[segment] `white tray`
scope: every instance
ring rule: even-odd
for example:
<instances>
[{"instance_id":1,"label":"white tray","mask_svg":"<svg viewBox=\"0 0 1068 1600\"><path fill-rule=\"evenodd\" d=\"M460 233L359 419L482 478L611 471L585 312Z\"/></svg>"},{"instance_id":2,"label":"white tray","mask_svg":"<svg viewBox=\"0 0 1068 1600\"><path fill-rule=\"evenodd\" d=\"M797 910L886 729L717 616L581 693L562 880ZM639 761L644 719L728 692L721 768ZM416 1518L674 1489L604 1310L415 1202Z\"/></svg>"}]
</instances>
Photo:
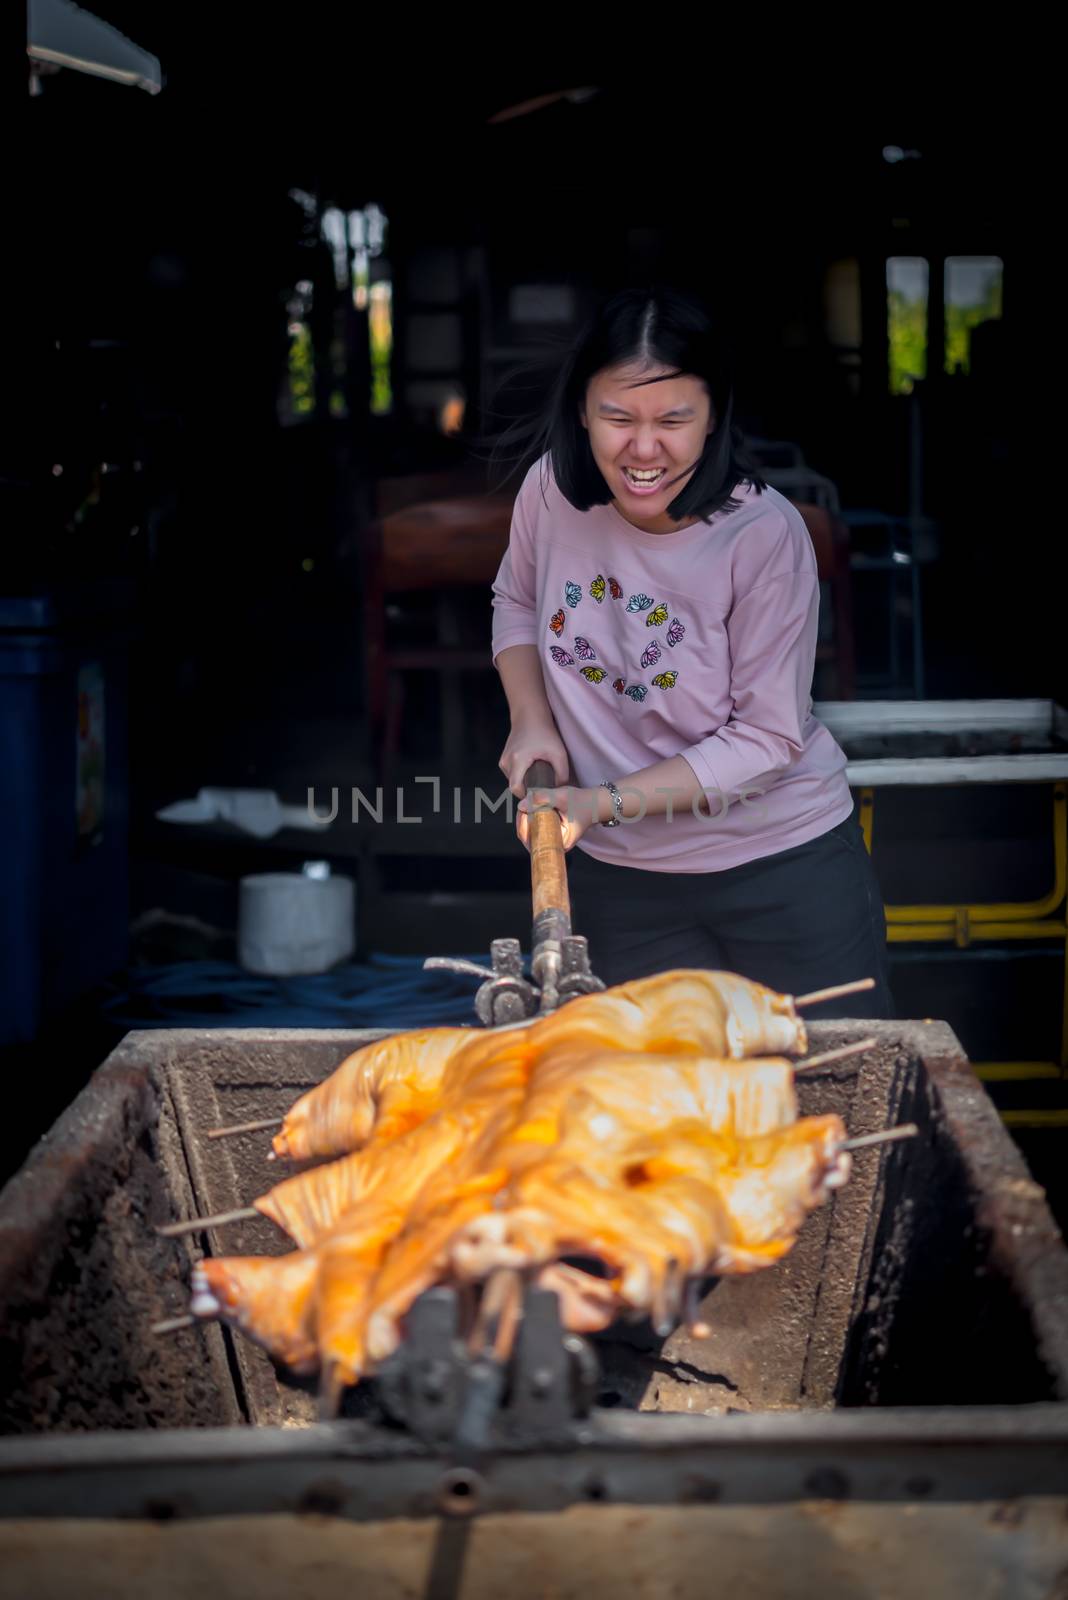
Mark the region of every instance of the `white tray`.
<instances>
[{"instance_id":1,"label":"white tray","mask_svg":"<svg viewBox=\"0 0 1068 1600\"><path fill-rule=\"evenodd\" d=\"M847 749L851 741L872 737L893 741L894 737L973 735L986 741L1003 734L1006 740L1023 739L1032 742L1068 742L1068 712L1050 699L998 700L888 701L859 702L827 701L814 703L813 712ZM1052 782L1068 779L1068 750L925 756L892 753L872 759L849 759L847 779L851 787Z\"/></svg>"}]
</instances>

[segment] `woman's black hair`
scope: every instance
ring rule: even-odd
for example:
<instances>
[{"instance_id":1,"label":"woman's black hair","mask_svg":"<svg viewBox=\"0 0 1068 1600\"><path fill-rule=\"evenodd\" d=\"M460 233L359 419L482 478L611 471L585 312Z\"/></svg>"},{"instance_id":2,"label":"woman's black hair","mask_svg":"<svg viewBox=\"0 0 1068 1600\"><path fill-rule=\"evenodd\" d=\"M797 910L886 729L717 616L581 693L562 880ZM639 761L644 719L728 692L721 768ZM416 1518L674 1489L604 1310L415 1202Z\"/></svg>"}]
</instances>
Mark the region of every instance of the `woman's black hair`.
<instances>
[{"instance_id":1,"label":"woman's black hair","mask_svg":"<svg viewBox=\"0 0 1068 1600\"><path fill-rule=\"evenodd\" d=\"M502 444L521 439L527 448L523 453L548 457L560 492L581 512L612 500L611 492L595 462L581 415L590 379L607 368L630 365L667 367L672 375L699 377L708 387L715 422L695 470L666 510L676 520L711 517L717 511L737 508L732 491L744 481L760 492L767 486L744 455L741 437L733 422L733 399L729 356L706 308L693 294L661 285L620 291L605 302L566 351L541 415L530 425L509 429Z\"/></svg>"}]
</instances>

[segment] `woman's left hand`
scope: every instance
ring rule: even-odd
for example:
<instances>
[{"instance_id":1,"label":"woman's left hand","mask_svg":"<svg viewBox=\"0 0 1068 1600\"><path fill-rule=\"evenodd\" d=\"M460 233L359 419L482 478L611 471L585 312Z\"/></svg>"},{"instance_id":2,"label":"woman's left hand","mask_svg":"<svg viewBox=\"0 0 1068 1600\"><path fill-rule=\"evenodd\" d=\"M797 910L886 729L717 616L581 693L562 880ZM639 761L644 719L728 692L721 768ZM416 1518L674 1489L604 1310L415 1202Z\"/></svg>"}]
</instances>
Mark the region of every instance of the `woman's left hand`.
<instances>
[{"instance_id":1,"label":"woman's left hand","mask_svg":"<svg viewBox=\"0 0 1068 1600\"><path fill-rule=\"evenodd\" d=\"M570 850L590 827L599 821L597 812L601 790L568 786L549 790L531 790L520 802L516 818L517 835L529 851L529 813L534 806L549 804L560 814L564 850Z\"/></svg>"}]
</instances>

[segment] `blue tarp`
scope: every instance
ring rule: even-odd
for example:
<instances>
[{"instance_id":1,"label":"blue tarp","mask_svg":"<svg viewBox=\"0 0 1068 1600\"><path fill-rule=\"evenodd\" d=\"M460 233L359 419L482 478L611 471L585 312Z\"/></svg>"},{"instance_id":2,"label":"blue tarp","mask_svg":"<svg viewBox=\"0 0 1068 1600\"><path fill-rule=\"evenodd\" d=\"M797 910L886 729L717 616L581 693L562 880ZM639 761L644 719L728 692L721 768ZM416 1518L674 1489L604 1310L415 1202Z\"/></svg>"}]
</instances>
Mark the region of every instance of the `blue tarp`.
<instances>
[{"instance_id":1,"label":"blue tarp","mask_svg":"<svg viewBox=\"0 0 1068 1600\"><path fill-rule=\"evenodd\" d=\"M129 969L102 1004L102 1016L122 1029L162 1027L295 1027L408 1028L431 1025L478 1024L473 1004L477 980L437 970L423 971L423 956L373 955L318 976L282 978L254 976L232 962L191 961ZM485 956L467 957L485 963Z\"/></svg>"}]
</instances>

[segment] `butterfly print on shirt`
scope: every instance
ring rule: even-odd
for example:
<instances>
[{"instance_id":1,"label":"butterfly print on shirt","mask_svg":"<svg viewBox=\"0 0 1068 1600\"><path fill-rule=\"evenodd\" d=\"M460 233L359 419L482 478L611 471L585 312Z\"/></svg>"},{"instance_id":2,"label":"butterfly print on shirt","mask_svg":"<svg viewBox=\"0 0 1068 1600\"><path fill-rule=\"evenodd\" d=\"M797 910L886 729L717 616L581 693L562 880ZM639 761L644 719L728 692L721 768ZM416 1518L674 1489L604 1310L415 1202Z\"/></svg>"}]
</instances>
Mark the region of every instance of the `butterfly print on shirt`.
<instances>
[{"instance_id":1,"label":"butterfly print on shirt","mask_svg":"<svg viewBox=\"0 0 1068 1600\"><path fill-rule=\"evenodd\" d=\"M667 646L674 649L686 635L686 627L677 616L672 616L667 603L658 603L642 590L627 599L626 612L638 616L644 615L646 627L660 627L672 617L664 636ZM552 647L550 652L557 665L567 667L583 662L597 662L597 651L587 637L576 636L572 643L573 654L559 646ZM598 605L603 603L606 592L614 599L622 599L625 591L614 577L598 573L589 583L587 591ZM614 693L640 705L648 696L648 685L641 683L627 684L622 676L611 680ZM644 669L656 666L662 659L661 641L652 637L640 654L640 666ZM679 676L677 670L666 670L651 678L652 685L663 691L675 688ZM580 666L581 675L593 685L601 684L609 675L607 667ZM565 600L567 607L576 608L582 597L582 589L569 579L565 584ZM566 622L566 610L562 607L552 615L549 625L558 638L562 635Z\"/></svg>"}]
</instances>

